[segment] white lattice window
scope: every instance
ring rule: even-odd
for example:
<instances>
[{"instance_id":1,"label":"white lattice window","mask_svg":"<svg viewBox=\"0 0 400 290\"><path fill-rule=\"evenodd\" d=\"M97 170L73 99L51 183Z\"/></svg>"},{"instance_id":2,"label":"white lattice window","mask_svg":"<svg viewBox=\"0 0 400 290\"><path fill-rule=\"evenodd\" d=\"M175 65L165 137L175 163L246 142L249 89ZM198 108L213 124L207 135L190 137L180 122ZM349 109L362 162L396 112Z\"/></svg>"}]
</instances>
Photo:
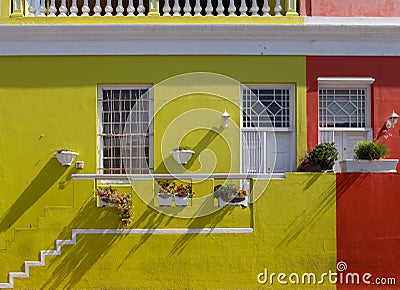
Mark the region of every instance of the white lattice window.
<instances>
[{"instance_id":1,"label":"white lattice window","mask_svg":"<svg viewBox=\"0 0 400 290\"><path fill-rule=\"evenodd\" d=\"M362 128L366 127L367 117L367 88L337 89L325 89L319 89L319 127L326 128L331 127L354 128Z\"/></svg>"},{"instance_id":2,"label":"white lattice window","mask_svg":"<svg viewBox=\"0 0 400 290\"><path fill-rule=\"evenodd\" d=\"M336 77L323 77L318 78L319 114L318 120L319 126L319 142L335 142L335 146L339 153L339 160L354 158L354 146L361 140L372 139L372 129L370 123L370 87L375 79L367 77L363 78L349 77L340 78ZM341 171L337 161L333 169L336 171Z\"/></svg>"},{"instance_id":3,"label":"white lattice window","mask_svg":"<svg viewBox=\"0 0 400 290\"><path fill-rule=\"evenodd\" d=\"M270 127L279 128L287 128L292 126L293 122L291 104L291 86L277 86L265 85L257 87L253 86L243 89L243 128L253 128L251 127L264 128Z\"/></svg>"},{"instance_id":4,"label":"white lattice window","mask_svg":"<svg viewBox=\"0 0 400 290\"><path fill-rule=\"evenodd\" d=\"M294 106L294 85L250 85L242 87L242 171L250 173L267 173L293 171L295 164L295 149Z\"/></svg>"},{"instance_id":5,"label":"white lattice window","mask_svg":"<svg viewBox=\"0 0 400 290\"><path fill-rule=\"evenodd\" d=\"M148 86L100 86L98 100L98 114L99 118L98 131L99 156L98 169L99 173L111 174L134 173L149 173L152 169L152 124L151 120L152 116L152 97Z\"/></svg>"}]
</instances>

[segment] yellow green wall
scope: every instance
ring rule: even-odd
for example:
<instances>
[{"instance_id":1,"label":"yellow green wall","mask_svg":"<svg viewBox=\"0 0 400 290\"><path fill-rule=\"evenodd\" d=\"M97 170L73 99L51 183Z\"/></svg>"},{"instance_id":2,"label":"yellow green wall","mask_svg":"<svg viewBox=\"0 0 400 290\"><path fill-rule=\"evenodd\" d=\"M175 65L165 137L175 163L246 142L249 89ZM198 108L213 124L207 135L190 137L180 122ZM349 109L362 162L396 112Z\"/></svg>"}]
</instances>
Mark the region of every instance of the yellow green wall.
<instances>
[{"instance_id":1,"label":"yellow green wall","mask_svg":"<svg viewBox=\"0 0 400 290\"><path fill-rule=\"evenodd\" d=\"M102 84L157 84L177 75L196 72L210 72L229 77L243 83L287 83L296 85L297 155L302 156L306 147L305 98L305 57L239 56L49 56L45 57L0 57L0 186L2 190L0 200L0 282L6 282L8 271L19 271L24 260L37 260L39 250L54 248L55 239L69 239L73 228L120 228L114 208L96 208L93 192L95 186L92 181L71 181L71 173L95 173L97 156L96 137L97 85ZM77 246L66 246L61 257L48 259L50 267L31 269L32 279L16 281L17 288L53 288L60 283L66 288L105 288L178 287L257 287L256 275L266 267L272 267L279 271L327 271L335 266L335 208L334 203L335 175L305 174L289 174L286 180L273 181L254 206L247 208L227 208L205 217L196 219L179 219L164 215L148 207L134 193L135 213L132 228L151 228L254 227L254 234L213 235L121 236L78 236ZM155 108L163 108L155 120L155 163L158 173L166 172L160 137L167 123L184 111L199 108L221 112L226 108L232 116L228 129L209 141L200 143L210 133L205 129L199 129L185 136L183 141L202 149L212 149L217 156L224 156L229 145L233 153L231 168L217 158L216 171L238 171L239 135L234 126L239 124L238 91L232 86L225 100L216 95L228 92L216 86L213 94L194 94L184 95L169 103L161 98L155 100ZM58 147L69 147L79 152L78 160L86 162L83 170L61 167L52 155ZM180 285L170 273L181 266L188 268L188 274ZM197 159L187 166L191 170L202 170ZM226 274L244 271L242 277ZM207 118L207 127L214 120ZM166 138L171 145L177 141ZM166 281L157 278L158 272ZM220 274L224 275L219 281L216 277ZM224 258L228 252L229 260Z\"/></svg>"}]
</instances>

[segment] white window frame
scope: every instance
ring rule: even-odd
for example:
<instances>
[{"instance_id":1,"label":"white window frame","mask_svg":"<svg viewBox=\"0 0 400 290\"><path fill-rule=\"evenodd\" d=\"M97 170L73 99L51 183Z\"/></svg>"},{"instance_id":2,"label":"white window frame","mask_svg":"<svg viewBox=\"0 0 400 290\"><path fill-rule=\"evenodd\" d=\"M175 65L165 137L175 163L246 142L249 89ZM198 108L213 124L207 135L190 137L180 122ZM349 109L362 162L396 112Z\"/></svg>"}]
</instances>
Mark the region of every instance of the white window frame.
<instances>
[{"instance_id":1,"label":"white window frame","mask_svg":"<svg viewBox=\"0 0 400 290\"><path fill-rule=\"evenodd\" d=\"M97 96L97 142L97 152L98 150L97 159L97 170L98 174L103 174L102 170L103 166L103 141L101 136L102 132L102 107L103 103L101 102L102 98L102 90L125 90L146 89L148 90L149 106L148 110L149 112L149 163L148 165L149 169L149 173L154 173L154 130L153 125L154 107L153 88L152 90L153 85L149 84L111 84L109 85L98 85L97 88L98 89Z\"/></svg>"},{"instance_id":2,"label":"white window frame","mask_svg":"<svg viewBox=\"0 0 400 290\"><path fill-rule=\"evenodd\" d=\"M333 136L331 137L334 143L334 131L349 132L367 132L368 139L372 139L373 132L371 124L371 85L374 83L375 79L371 77L317 77L318 85L318 128L319 132L318 137L318 142L321 143L322 141L320 132L332 132ZM320 104L320 96L319 91L322 89L330 89L334 90L347 89L366 89L366 105L365 128L357 128L335 127L320 127L319 120Z\"/></svg>"},{"instance_id":3,"label":"white window frame","mask_svg":"<svg viewBox=\"0 0 400 290\"><path fill-rule=\"evenodd\" d=\"M240 103L241 107L240 114L240 132L241 130L240 139L240 164L241 172L244 172L243 154L243 136L242 132L251 132L258 131L262 134L264 134L263 138L266 143L267 139L266 136L267 132L287 132L292 134L292 139L294 143L292 147L292 152L290 152L291 156L294 161L293 164L295 164L296 150L296 124L295 116L296 100L295 96L296 88L296 84L244 84L240 86ZM243 127L243 104L244 100L243 91L245 89L280 89L289 90L289 127ZM265 156L267 153L267 143L263 144L264 154ZM266 173L271 173L267 171Z\"/></svg>"}]
</instances>

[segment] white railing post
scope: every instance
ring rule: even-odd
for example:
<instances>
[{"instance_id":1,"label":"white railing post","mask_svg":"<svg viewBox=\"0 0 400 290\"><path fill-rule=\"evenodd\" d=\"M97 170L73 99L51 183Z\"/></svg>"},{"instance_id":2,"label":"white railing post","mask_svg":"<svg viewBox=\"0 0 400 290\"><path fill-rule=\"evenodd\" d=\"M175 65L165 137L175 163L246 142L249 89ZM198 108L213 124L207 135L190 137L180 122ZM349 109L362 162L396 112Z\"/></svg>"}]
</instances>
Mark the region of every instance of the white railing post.
<instances>
[{"instance_id":1,"label":"white railing post","mask_svg":"<svg viewBox=\"0 0 400 290\"><path fill-rule=\"evenodd\" d=\"M180 13L181 8L180 8L179 4L179 0L174 0L173 13L174 11L173 16L181 16Z\"/></svg>"},{"instance_id":2,"label":"white railing post","mask_svg":"<svg viewBox=\"0 0 400 290\"><path fill-rule=\"evenodd\" d=\"M286 16L299 16L299 14L297 12L297 1L295 0L286 0L287 5L285 6L287 7L286 12Z\"/></svg>"},{"instance_id":3,"label":"white railing post","mask_svg":"<svg viewBox=\"0 0 400 290\"><path fill-rule=\"evenodd\" d=\"M67 16L68 8L67 10L66 4L66 0L62 0L61 2L61 6L59 8L59 12L60 12L59 16L62 17L63 17Z\"/></svg>"},{"instance_id":4,"label":"white railing post","mask_svg":"<svg viewBox=\"0 0 400 290\"><path fill-rule=\"evenodd\" d=\"M40 0L40 5L38 11L39 12L38 15L39 17L43 17L46 16L46 11L47 13L46 6L46 0Z\"/></svg>"},{"instance_id":5,"label":"white railing post","mask_svg":"<svg viewBox=\"0 0 400 290\"><path fill-rule=\"evenodd\" d=\"M170 14L171 8L169 4L169 0L165 0L164 3L163 12L163 16L170 16Z\"/></svg>"},{"instance_id":6,"label":"white railing post","mask_svg":"<svg viewBox=\"0 0 400 290\"><path fill-rule=\"evenodd\" d=\"M145 13L145 8L143 2L143 0L139 0L138 7L137 6L138 16L145 16L144 11Z\"/></svg>"},{"instance_id":7,"label":"white railing post","mask_svg":"<svg viewBox=\"0 0 400 290\"><path fill-rule=\"evenodd\" d=\"M271 16L270 13L270 7L268 3L268 0L264 0L264 3L262 9L262 15L265 16Z\"/></svg>"},{"instance_id":8,"label":"white railing post","mask_svg":"<svg viewBox=\"0 0 400 290\"><path fill-rule=\"evenodd\" d=\"M111 0L107 0L107 3L105 8L105 12L106 12L105 16L112 16L113 9Z\"/></svg>"},{"instance_id":9,"label":"white railing post","mask_svg":"<svg viewBox=\"0 0 400 290\"><path fill-rule=\"evenodd\" d=\"M257 0L252 0L252 5L250 9L251 15L252 16L259 16L258 13L259 8L257 4Z\"/></svg>"},{"instance_id":10,"label":"white railing post","mask_svg":"<svg viewBox=\"0 0 400 290\"><path fill-rule=\"evenodd\" d=\"M117 9L116 7L117 16L123 16L124 9L123 5L122 0L118 0Z\"/></svg>"},{"instance_id":11,"label":"white railing post","mask_svg":"<svg viewBox=\"0 0 400 290\"><path fill-rule=\"evenodd\" d=\"M196 0L196 1L194 9L194 16L201 16L201 14L202 8L200 4L200 0Z\"/></svg>"},{"instance_id":12,"label":"white railing post","mask_svg":"<svg viewBox=\"0 0 400 290\"><path fill-rule=\"evenodd\" d=\"M185 0L185 5L183 9L184 13L184 16L191 16L191 11L190 0Z\"/></svg>"},{"instance_id":13,"label":"white railing post","mask_svg":"<svg viewBox=\"0 0 400 290\"><path fill-rule=\"evenodd\" d=\"M207 0L207 6L205 8L206 16L212 16L213 9L212 2L211 0Z\"/></svg>"},{"instance_id":14,"label":"white railing post","mask_svg":"<svg viewBox=\"0 0 400 290\"><path fill-rule=\"evenodd\" d=\"M230 0L230 3L228 9L229 16L236 16L235 11L236 13L236 9L235 5L234 0Z\"/></svg>"},{"instance_id":15,"label":"white railing post","mask_svg":"<svg viewBox=\"0 0 400 290\"><path fill-rule=\"evenodd\" d=\"M100 4L100 0L96 0L96 1L95 5L93 9L94 13L94 16L101 16L102 8Z\"/></svg>"},{"instance_id":16,"label":"white railing post","mask_svg":"<svg viewBox=\"0 0 400 290\"><path fill-rule=\"evenodd\" d=\"M51 0L50 3L49 11L49 15L47 16L54 17L55 17L57 12L57 9L55 5L55 0Z\"/></svg>"},{"instance_id":17,"label":"white railing post","mask_svg":"<svg viewBox=\"0 0 400 290\"><path fill-rule=\"evenodd\" d=\"M241 5L239 9L240 15L241 16L247 16L246 11L247 13L247 9L248 9L246 4L246 0L242 0L241 3Z\"/></svg>"},{"instance_id":18,"label":"white railing post","mask_svg":"<svg viewBox=\"0 0 400 290\"><path fill-rule=\"evenodd\" d=\"M282 11L282 7L280 1L281 0L276 0L276 4L274 9L275 15L276 16L282 16L281 11Z\"/></svg>"},{"instance_id":19,"label":"white railing post","mask_svg":"<svg viewBox=\"0 0 400 290\"><path fill-rule=\"evenodd\" d=\"M88 0L84 0L84 2L82 8L82 16L89 16L90 10L90 8L88 4Z\"/></svg>"},{"instance_id":20,"label":"white railing post","mask_svg":"<svg viewBox=\"0 0 400 290\"><path fill-rule=\"evenodd\" d=\"M77 0L72 0L72 3L70 9L70 16L77 16L78 10L77 4Z\"/></svg>"},{"instance_id":21,"label":"white railing post","mask_svg":"<svg viewBox=\"0 0 400 290\"><path fill-rule=\"evenodd\" d=\"M28 9L29 12L28 17L35 17L36 12L35 1L36 0L31 0Z\"/></svg>"},{"instance_id":22,"label":"white railing post","mask_svg":"<svg viewBox=\"0 0 400 290\"><path fill-rule=\"evenodd\" d=\"M134 16L135 8L133 4L133 0L129 0L127 10L128 15L126 16Z\"/></svg>"},{"instance_id":23,"label":"white railing post","mask_svg":"<svg viewBox=\"0 0 400 290\"><path fill-rule=\"evenodd\" d=\"M224 16L223 11L224 11L224 7L222 1L223 0L218 0L216 9L217 15L218 16Z\"/></svg>"}]
</instances>

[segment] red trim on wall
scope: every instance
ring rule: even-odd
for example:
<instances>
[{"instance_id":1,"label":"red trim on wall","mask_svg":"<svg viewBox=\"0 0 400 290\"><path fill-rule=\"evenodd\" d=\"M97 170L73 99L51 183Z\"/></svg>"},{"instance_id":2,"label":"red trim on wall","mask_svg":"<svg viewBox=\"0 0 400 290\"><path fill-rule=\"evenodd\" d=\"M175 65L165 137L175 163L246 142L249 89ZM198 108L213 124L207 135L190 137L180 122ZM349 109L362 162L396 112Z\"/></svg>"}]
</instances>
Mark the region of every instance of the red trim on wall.
<instances>
[{"instance_id":1,"label":"red trim on wall","mask_svg":"<svg viewBox=\"0 0 400 290\"><path fill-rule=\"evenodd\" d=\"M356 285L337 283L337 289L400 289L400 209L400 196L398 188L400 181L400 175L383 173L367 174L346 173L337 175L337 200L336 204L337 216L337 261L345 261L348 269L344 273L357 273L361 275L365 273L372 273L371 282L376 278L396 278L396 285L381 286L360 284Z\"/></svg>"},{"instance_id":2,"label":"red trim on wall","mask_svg":"<svg viewBox=\"0 0 400 290\"><path fill-rule=\"evenodd\" d=\"M384 125L388 117L394 109L400 115L400 77L398 73L400 65L400 57L307 57L306 61L307 79L307 131L308 129L307 143L309 148L315 146L318 142L318 88L317 77L371 77L375 78L375 82L371 87L371 124L375 138L379 137L379 141L388 145L390 149L390 153L389 158L400 158L400 126L400 122L397 126L382 134L381 129Z\"/></svg>"}]
</instances>

